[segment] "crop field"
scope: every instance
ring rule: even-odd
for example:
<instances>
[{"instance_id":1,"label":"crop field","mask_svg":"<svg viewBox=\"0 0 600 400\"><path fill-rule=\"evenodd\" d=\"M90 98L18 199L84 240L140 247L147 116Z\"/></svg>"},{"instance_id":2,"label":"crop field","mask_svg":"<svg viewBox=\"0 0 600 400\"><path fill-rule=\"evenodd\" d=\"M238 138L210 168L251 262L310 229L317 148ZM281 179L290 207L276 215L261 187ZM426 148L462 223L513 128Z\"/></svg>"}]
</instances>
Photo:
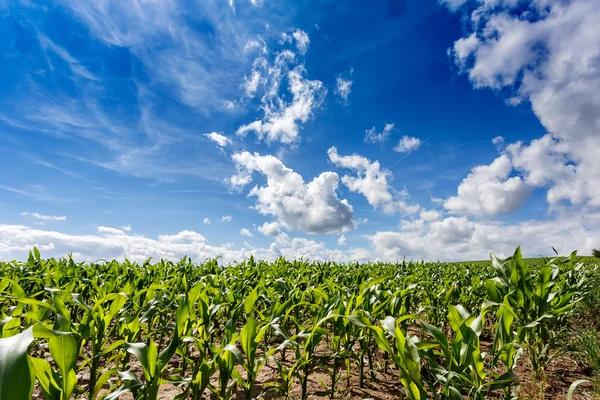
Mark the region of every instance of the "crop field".
<instances>
[{"instance_id":1,"label":"crop field","mask_svg":"<svg viewBox=\"0 0 600 400\"><path fill-rule=\"evenodd\" d=\"M269 263L250 259L237 265L221 266L214 259L198 265L186 258L176 262L142 263L107 261L79 263L72 259L43 259L35 248L26 262L0 262L0 400L43 399L249 399L253 398L494 399L590 399L599 394L598 375L600 371L600 300L600 282L596 260L575 255L524 261L519 250L504 261L492 255L490 262L462 263L417 262L345 264L279 260Z\"/></svg>"}]
</instances>

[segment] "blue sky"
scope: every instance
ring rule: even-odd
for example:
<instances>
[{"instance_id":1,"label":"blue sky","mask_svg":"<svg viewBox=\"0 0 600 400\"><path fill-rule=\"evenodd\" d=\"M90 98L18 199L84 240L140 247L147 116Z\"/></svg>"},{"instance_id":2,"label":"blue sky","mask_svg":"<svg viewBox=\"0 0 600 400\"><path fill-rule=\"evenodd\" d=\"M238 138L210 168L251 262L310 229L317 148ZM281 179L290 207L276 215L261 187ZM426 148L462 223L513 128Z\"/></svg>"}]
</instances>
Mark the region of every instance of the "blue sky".
<instances>
[{"instance_id":1,"label":"blue sky","mask_svg":"<svg viewBox=\"0 0 600 400\"><path fill-rule=\"evenodd\" d=\"M527 255L549 254L552 245L565 253L577 248L584 253L600 245L600 165L594 155L600 150L600 87L600 7L596 1L506 0L382 1L365 8L364 2L249 0L132 0L52 1L0 0L0 90L0 257L23 258L34 244L48 257L74 253L79 258L178 258L187 253L197 260L218 256L228 263L249 256L347 260L420 259L464 260L485 258L491 250L507 256L519 244Z\"/></svg>"}]
</instances>

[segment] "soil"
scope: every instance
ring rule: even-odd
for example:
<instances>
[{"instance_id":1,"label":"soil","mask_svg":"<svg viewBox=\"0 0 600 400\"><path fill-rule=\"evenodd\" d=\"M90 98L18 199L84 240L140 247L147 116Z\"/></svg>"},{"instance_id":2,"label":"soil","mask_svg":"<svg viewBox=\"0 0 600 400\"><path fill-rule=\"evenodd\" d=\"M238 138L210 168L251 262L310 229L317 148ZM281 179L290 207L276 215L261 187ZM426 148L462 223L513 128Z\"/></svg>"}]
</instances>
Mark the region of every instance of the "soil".
<instances>
[{"instance_id":1,"label":"soil","mask_svg":"<svg viewBox=\"0 0 600 400\"><path fill-rule=\"evenodd\" d=\"M309 376L307 390L309 399L361 399L388 400L404 398L404 393L398 377L398 371L394 365L390 363L385 374L383 357L379 353L375 360L373 380L365 369L364 386L360 387L359 382L358 369L355 361L351 365L350 375L346 375L346 367L343 363L338 369L338 380L334 397L330 397L329 392L331 385L330 371L324 368L313 369ZM568 355L559 356L553 359L543 378L536 381L532 379L532 372L525 354L514 371L520 383L518 394L519 399L532 400L567 399L567 393L571 384L575 381L581 379L591 379L590 372L582 368ZM258 377L254 392L254 398L262 397L267 400L282 398L276 391L265 391L269 383L277 382L278 372L275 364L272 360L264 366ZM579 385L573 399L578 400L600 399L594 396L591 384L587 383ZM170 384L165 384L160 386L159 399L171 400L183 391L179 388ZM289 397L297 399L301 398L301 388L299 382L294 382ZM234 393L233 399L245 399L244 393L239 387ZM290 367L294 360L289 350L284 365ZM120 396L120 400L133 400L133 396L129 392ZM207 390L203 398L207 400L217 398ZM142 372L139 366L133 365L133 371L141 377ZM212 385L217 385L217 374L211 380ZM80 376L79 383L84 383L88 377ZM238 370L245 376L242 369L238 366ZM488 343L481 343L484 348Z\"/></svg>"},{"instance_id":2,"label":"soil","mask_svg":"<svg viewBox=\"0 0 600 400\"><path fill-rule=\"evenodd\" d=\"M404 398L403 388L400 383L398 370L391 361L386 365L382 352L375 354L372 375L368 372L366 359L365 363L364 386L360 387L356 360L352 360L349 376L344 362L340 362L337 373L338 379L334 396L330 397L331 380L330 371L333 362L329 359L323 367L313 368L308 378L307 391L309 399L362 399L387 400ZM534 381L527 354L524 354L514 371L520 383L518 390L518 399L535 400L566 399L570 385L577 380L584 379L592 380L591 371L586 370L567 354L555 357L545 372L543 378ZM275 390L267 390L270 384L278 381L278 371L274 361L269 361L261 370L254 389L253 398L263 398L267 400L282 398ZM600 399L599 395L594 395L592 384L585 383L578 386L573 399L578 400ZM159 399L171 400L182 393L182 389L171 384L162 384L159 390ZM89 370L85 367L78 375L78 382L81 387L85 387L89 381ZM281 361L281 356L279 352L275 355L285 367L291 367L294 362L293 351L287 350L285 362ZM299 382L295 381L290 392L290 398L301 399L301 387ZM489 350L492 345L491 339L484 332L481 337L481 351ZM316 356L323 356L331 353L327 343L322 341L317 350ZM143 380L143 374L140 365L132 359L131 366L132 371ZM167 376L179 363L179 355L174 355L171 365L167 369ZM245 399L245 394L241 388L236 388L233 399ZM39 387L35 387L32 399L44 399ZM207 400L218 399L207 389L202 397ZM122 400L135 400L130 393L124 393L118 398ZM213 385L218 386L218 372L210 379ZM52 362L46 345L42 343L48 361ZM109 382L112 387L117 384L115 375ZM245 377L243 369L237 364L238 371ZM409 329L410 333L419 335L418 330ZM500 398L500 394L494 394L489 398ZM87 395L80 395L77 399L87 399ZM103 370L112 367L104 365Z\"/></svg>"}]
</instances>

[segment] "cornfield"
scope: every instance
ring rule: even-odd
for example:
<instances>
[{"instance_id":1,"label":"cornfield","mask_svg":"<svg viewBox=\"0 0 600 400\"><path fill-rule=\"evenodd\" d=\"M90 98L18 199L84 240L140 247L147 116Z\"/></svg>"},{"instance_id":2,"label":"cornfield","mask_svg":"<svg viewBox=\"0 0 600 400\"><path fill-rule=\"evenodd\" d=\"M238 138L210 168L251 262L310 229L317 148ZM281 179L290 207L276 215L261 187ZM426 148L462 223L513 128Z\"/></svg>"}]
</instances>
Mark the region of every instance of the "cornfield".
<instances>
[{"instance_id":1,"label":"cornfield","mask_svg":"<svg viewBox=\"0 0 600 400\"><path fill-rule=\"evenodd\" d=\"M176 262L142 263L107 261L79 264L71 258L43 259L35 248L26 262L0 262L0 400L43 399L158 399L164 384L177 388L175 399L289 397L327 396L335 399L352 384L362 388L382 374L391 374L403 389L398 397L412 399L517 398L519 381L513 369L527 362L536 378L542 375L556 353L557 342L587 289L586 281L597 270L592 260L571 256L546 259L531 265L522 259L520 249L504 261L492 254L490 264L415 262L354 264L276 260L273 264L251 259L237 265L221 266L214 259L199 265L186 258ZM317 392L308 385L310 376L318 372L329 377ZM485 336L492 344L484 348L481 341ZM350 382L351 372L358 376L357 382ZM264 374L266 368L275 373Z\"/></svg>"}]
</instances>

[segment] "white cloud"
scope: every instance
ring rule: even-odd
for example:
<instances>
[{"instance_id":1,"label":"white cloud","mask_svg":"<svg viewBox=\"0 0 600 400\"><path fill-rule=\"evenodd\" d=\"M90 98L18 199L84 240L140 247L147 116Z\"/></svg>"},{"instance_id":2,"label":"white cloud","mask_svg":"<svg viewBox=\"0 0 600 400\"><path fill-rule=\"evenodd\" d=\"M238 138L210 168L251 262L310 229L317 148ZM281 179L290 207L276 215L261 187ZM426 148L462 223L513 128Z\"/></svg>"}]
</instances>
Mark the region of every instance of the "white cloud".
<instances>
[{"instance_id":1,"label":"white cloud","mask_svg":"<svg viewBox=\"0 0 600 400\"><path fill-rule=\"evenodd\" d=\"M440 3L444 4L450 9L454 11L464 4L464 3L468 1L469 0L440 0Z\"/></svg>"},{"instance_id":2,"label":"white cloud","mask_svg":"<svg viewBox=\"0 0 600 400\"><path fill-rule=\"evenodd\" d=\"M529 195L530 190L520 177L509 177L512 169L510 158L506 155L502 155L489 165L484 165L473 168L471 172L461 183L458 188L458 195L447 199L444 203L444 207L452 213L476 215L497 215L510 213L521 207Z\"/></svg>"},{"instance_id":3,"label":"white cloud","mask_svg":"<svg viewBox=\"0 0 600 400\"><path fill-rule=\"evenodd\" d=\"M249 184L253 172L259 172L267 177L267 184L261 187L256 186L250 191L249 196L256 197L257 202L254 208L263 215L274 215L281 224L290 229L299 229L308 233L334 233L355 229L353 218L353 208L346 200L342 200L337 197L337 189L339 181L338 175L333 172L323 172L307 184L300 175L284 165L280 160L273 156L262 156L257 153L242 152L234 154L233 159L239 172L230 179L231 184L240 183Z\"/></svg>"},{"instance_id":4,"label":"white cloud","mask_svg":"<svg viewBox=\"0 0 600 400\"><path fill-rule=\"evenodd\" d=\"M336 88L334 92L336 94L346 103L348 102L349 95L350 95L353 83L353 81L340 76L336 78Z\"/></svg>"},{"instance_id":5,"label":"white cloud","mask_svg":"<svg viewBox=\"0 0 600 400\"><path fill-rule=\"evenodd\" d=\"M132 229L131 225L129 224L125 225L124 225L120 227L123 231L130 232Z\"/></svg>"},{"instance_id":6,"label":"white cloud","mask_svg":"<svg viewBox=\"0 0 600 400\"><path fill-rule=\"evenodd\" d=\"M600 2L593 0L563 1L555 0L539 0L526 3L514 1L487 1L480 1L472 15L470 33L455 42L453 51L456 62L477 88L508 89L517 95L508 102L516 105L528 100L534 112L549 134L528 144L520 143L509 144L506 149L514 165L529 185L548 188L547 199L552 207L564 201L576 206L600 207L600 163L596 160L600 150L600 113L593 111L600 109L600 40ZM451 1L452 7L458 6L463 2Z\"/></svg>"},{"instance_id":7,"label":"white cloud","mask_svg":"<svg viewBox=\"0 0 600 400\"><path fill-rule=\"evenodd\" d=\"M308 50L308 46L309 48L310 41L309 37L307 33L299 29L297 29L297 30L293 32L293 36L296 41L296 47L300 54L305 55Z\"/></svg>"},{"instance_id":8,"label":"white cloud","mask_svg":"<svg viewBox=\"0 0 600 400\"><path fill-rule=\"evenodd\" d=\"M232 216L228 215L224 216L223 215L220 221L223 222L227 222L227 223L232 221Z\"/></svg>"},{"instance_id":9,"label":"white cloud","mask_svg":"<svg viewBox=\"0 0 600 400\"><path fill-rule=\"evenodd\" d=\"M252 237L253 235L248 229L244 228L242 228L239 233L241 236Z\"/></svg>"},{"instance_id":10,"label":"white cloud","mask_svg":"<svg viewBox=\"0 0 600 400\"><path fill-rule=\"evenodd\" d=\"M257 70L252 70L250 77L251 78L245 77L243 87L245 91L246 96L250 98L254 97L254 96L258 89L260 84L264 84L265 81L261 74L261 72Z\"/></svg>"},{"instance_id":11,"label":"white cloud","mask_svg":"<svg viewBox=\"0 0 600 400\"><path fill-rule=\"evenodd\" d=\"M36 219L48 221L66 221L68 217L64 216L47 215L43 215L36 212L31 213L26 211L21 213L22 216L30 216Z\"/></svg>"},{"instance_id":12,"label":"white cloud","mask_svg":"<svg viewBox=\"0 0 600 400\"><path fill-rule=\"evenodd\" d=\"M337 241L338 245L343 246L347 245L346 244L346 239L345 235L341 235L338 239Z\"/></svg>"},{"instance_id":13,"label":"white cloud","mask_svg":"<svg viewBox=\"0 0 600 400\"><path fill-rule=\"evenodd\" d=\"M502 151L505 145L505 141L503 137L501 136L497 136L492 139L492 142L498 151Z\"/></svg>"},{"instance_id":14,"label":"white cloud","mask_svg":"<svg viewBox=\"0 0 600 400\"><path fill-rule=\"evenodd\" d=\"M596 213L581 214L581 213L559 215L553 219L544 221L526 220L518 223L476 222L464 217L450 217L428 221L422 218L402 222L399 231L386 231L367 236L374 246L375 254L384 260L413 259L461 261L476 260L484 260L489 258L489 252L494 251L502 257L510 256L517 246L521 246L525 256L532 257L552 254L552 246L565 255L576 249L582 254L590 254L600 234L600 214Z\"/></svg>"},{"instance_id":15,"label":"white cloud","mask_svg":"<svg viewBox=\"0 0 600 400\"><path fill-rule=\"evenodd\" d=\"M328 151L329 160L339 167L350 169L356 172L356 176L352 176L346 175L342 177L342 181L351 191L360 193L366 197L369 204L375 208L381 207L387 213L392 213L396 211L404 213L413 213L419 210L419 205L409 205L401 198L406 196L406 192L400 192L393 196L387 180L392 178L392 174L389 170L381 169L378 161L371 162L366 158L355 154L348 156L340 156L337 151L337 147L331 147Z\"/></svg>"},{"instance_id":16,"label":"white cloud","mask_svg":"<svg viewBox=\"0 0 600 400\"><path fill-rule=\"evenodd\" d=\"M219 146L224 147L230 144L231 144L231 139L221 134L214 132L208 134L204 134L204 136L208 137L208 138Z\"/></svg>"},{"instance_id":17,"label":"white cloud","mask_svg":"<svg viewBox=\"0 0 600 400\"><path fill-rule=\"evenodd\" d=\"M97 229L98 232L103 233L110 235L124 235L124 231L119 229L113 228L112 227L98 226Z\"/></svg>"},{"instance_id":18,"label":"white cloud","mask_svg":"<svg viewBox=\"0 0 600 400\"><path fill-rule=\"evenodd\" d=\"M266 42L261 38L257 39L249 39L246 43L244 47L244 51L248 52L249 51L258 50L262 53L266 53L268 52Z\"/></svg>"},{"instance_id":19,"label":"white cloud","mask_svg":"<svg viewBox=\"0 0 600 400\"><path fill-rule=\"evenodd\" d=\"M314 111L320 107L325 97L327 90L321 81L315 80L309 80L304 77L306 70L301 64L287 73L288 89L292 96L291 101L286 101L280 96L273 101L263 98L264 119L239 127L235 134L243 137L253 130L256 134L259 141L265 140L269 143L278 141L285 144L293 144L299 141L299 135L300 123L306 123L313 115Z\"/></svg>"},{"instance_id":20,"label":"white cloud","mask_svg":"<svg viewBox=\"0 0 600 400\"><path fill-rule=\"evenodd\" d=\"M302 59L303 51L299 55L286 47L270 55L266 52L255 59L253 65L250 77L246 77L242 86L247 97L252 97L262 92L260 108L264 114L262 119L240 126L236 132L237 135L244 137L251 132L256 132L258 141L277 142L290 145L297 143L300 139L299 132L302 124L307 122L321 106L327 93L327 89L320 80L310 80L306 77L307 72ZM296 32L292 37L298 37L296 40L298 47L304 49L300 43L308 45L304 40L304 36ZM280 44L288 46L291 42L291 36L283 32Z\"/></svg>"},{"instance_id":21,"label":"white cloud","mask_svg":"<svg viewBox=\"0 0 600 400\"><path fill-rule=\"evenodd\" d=\"M27 189L22 189L18 188L10 187L0 184L0 190L4 190L9 192L18 194L24 197L33 198L31 199L42 201L57 201L57 198L52 195L47 193L44 187L39 185L30 185L31 190Z\"/></svg>"},{"instance_id":22,"label":"white cloud","mask_svg":"<svg viewBox=\"0 0 600 400\"><path fill-rule=\"evenodd\" d=\"M421 144L421 140L415 137L411 137L404 135L400 140L393 150L396 152L404 153L411 152L417 149Z\"/></svg>"},{"instance_id":23,"label":"white cloud","mask_svg":"<svg viewBox=\"0 0 600 400\"><path fill-rule=\"evenodd\" d=\"M211 222L210 218L206 217L203 219L203 223L206 225L210 225L211 223Z\"/></svg>"},{"instance_id":24,"label":"white cloud","mask_svg":"<svg viewBox=\"0 0 600 400\"><path fill-rule=\"evenodd\" d=\"M126 48L142 63L151 80L172 87L174 92L184 104L210 111L227 96L235 95L237 80L241 78L246 67L247 55L244 49L248 39L259 27L264 25L264 16L249 12L239 19L234 17L236 5L234 0L194 3L194 13L202 16L204 23L212 28L209 37L190 21L187 7L178 0L104 0L100 1L61 1L62 5L89 28L91 35L110 46ZM288 21L282 18L271 22L287 25Z\"/></svg>"},{"instance_id":25,"label":"white cloud","mask_svg":"<svg viewBox=\"0 0 600 400\"><path fill-rule=\"evenodd\" d=\"M279 236L281 232L280 228L280 224L277 222L265 222L263 225L258 227L258 231L262 233L263 235L267 236L271 236L275 237Z\"/></svg>"},{"instance_id":26,"label":"white cloud","mask_svg":"<svg viewBox=\"0 0 600 400\"><path fill-rule=\"evenodd\" d=\"M49 50L56 54L66 62L73 73L83 78L93 81L99 81L98 77L87 69L84 65L75 58L64 48L59 46L48 37L38 31L38 40L45 54Z\"/></svg>"},{"instance_id":27,"label":"white cloud","mask_svg":"<svg viewBox=\"0 0 600 400\"><path fill-rule=\"evenodd\" d=\"M54 231L35 229L25 226L0 224L0 258L26 260L29 251L35 246L42 251L42 257L60 257L72 253L76 260L119 259L127 258L133 261L142 262L151 257L156 261L160 259L179 260L185 255L192 258L196 262L202 262L208 258L213 259L219 257L219 262L224 264L242 261L252 255L259 259L272 261L281 256L290 259L329 260L339 262L366 261L373 256L367 249L351 248L343 251L328 249L324 243L302 238L291 238L284 234L280 235L268 248L253 248L247 244L237 250L228 245L210 245L202 235L192 231L185 231L172 235L161 235L156 239L114 231L110 234L96 235L73 235Z\"/></svg>"},{"instance_id":28,"label":"white cloud","mask_svg":"<svg viewBox=\"0 0 600 400\"><path fill-rule=\"evenodd\" d=\"M159 242L175 244L180 243L196 243L205 242L206 240L204 236L194 231L185 230L174 235L159 235L158 239Z\"/></svg>"},{"instance_id":29,"label":"white cloud","mask_svg":"<svg viewBox=\"0 0 600 400\"><path fill-rule=\"evenodd\" d=\"M364 140L365 143L371 143L384 142L388 138L390 134L394 129L395 125L392 123L386 123L382 132L377 134L375 127L372 128L365 131L366 134Z\"/></svg>"},{"instance_id":30,"label":"white cloud","mask_svg":"<svg viewBox=\"0 0 600 400\"><path fill-rule=\"evenodd\" d=\"M421 210L420 215L420 219L421 219L428 222L438 221L438 220L442 219L442 216L438 211L434 210Z\"/></svg>"}]
</instances>

